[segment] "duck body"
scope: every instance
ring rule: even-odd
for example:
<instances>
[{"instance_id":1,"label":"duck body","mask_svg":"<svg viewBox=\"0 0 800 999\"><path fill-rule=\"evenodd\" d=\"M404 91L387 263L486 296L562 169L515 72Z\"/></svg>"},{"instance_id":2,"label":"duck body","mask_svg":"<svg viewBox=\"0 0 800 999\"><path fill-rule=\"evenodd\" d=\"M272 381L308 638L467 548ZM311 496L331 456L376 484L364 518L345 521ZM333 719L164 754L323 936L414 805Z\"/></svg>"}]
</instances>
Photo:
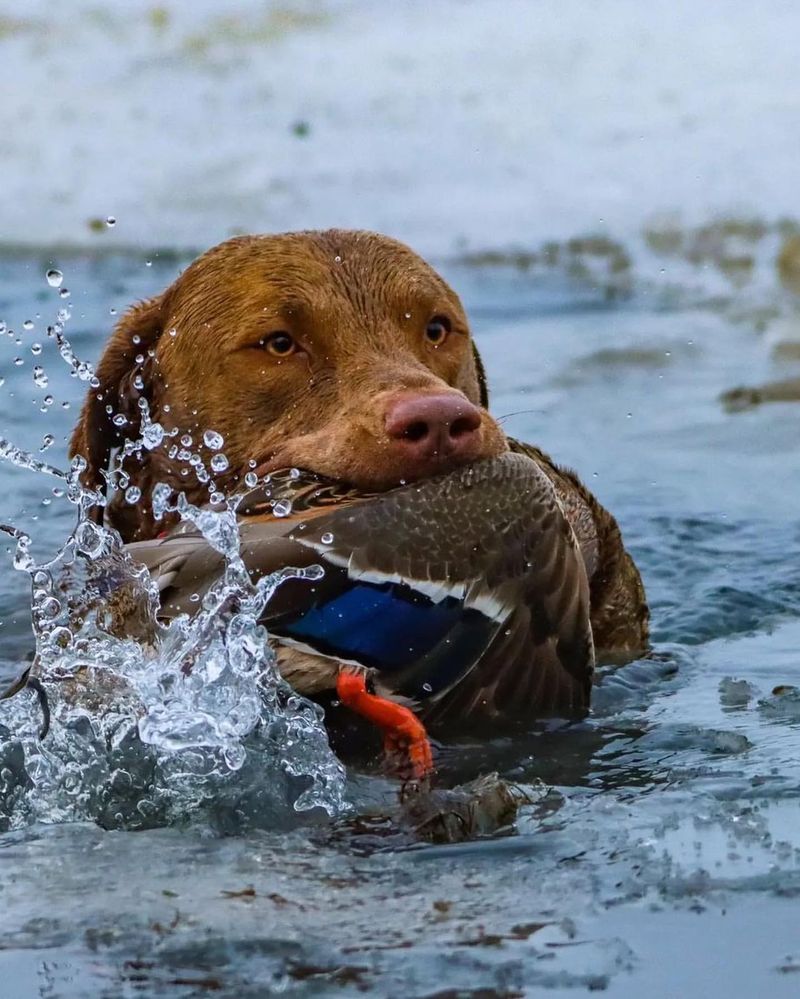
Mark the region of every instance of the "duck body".
<instances>
[{"instance_id":1,"label":"duck body","mask_svg":"<svg viewBox=\"0 0 800 999\"><path fill-rule=\"evenodd\" d=\"M427 725L462 727L554 716L573 717L585 714L589 706L594 655L586 568L580 547L550 480L532 458L511 452L440 476L368 497L313 476L273 474L268 483L245 494L238 508L241 556L253 581L288 566L322 566L324 573L317 581L290 578L280 584L264 610L263 621L275 643L281 673L300 693L314 697L332 691L345 694L342 672L366 677L375 697L405 706ZM198 600L224 571L224 558L198 533L181 528L164 538L127 545L131 557L147 566L160 591L163 618L196 611Z\"/></svg>"}]
</instances>

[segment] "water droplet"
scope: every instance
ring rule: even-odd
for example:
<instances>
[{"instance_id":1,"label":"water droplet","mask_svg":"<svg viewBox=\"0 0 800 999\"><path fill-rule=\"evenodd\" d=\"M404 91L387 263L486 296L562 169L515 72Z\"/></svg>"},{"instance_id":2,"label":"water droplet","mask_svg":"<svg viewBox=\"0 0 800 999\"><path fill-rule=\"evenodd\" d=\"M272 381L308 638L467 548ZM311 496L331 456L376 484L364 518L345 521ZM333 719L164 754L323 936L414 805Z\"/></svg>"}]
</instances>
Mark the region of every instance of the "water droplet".
<instances>
[{"instance_id":1,"label":"water droplet","mask_svg":"<svg viewBox=\"0 0 800 999\"><path fill-rule=\"evenodd\" d=\"M427 693L431 693L433 689L431 684L426 682L422 684L422 690L426 692Z\"/></svg>"},{"instance_id":2,"label":"water droplet","mask_svg":"<svg viewBox=\"0 0 800 999\"><path fill-rule=\"evenodd\" d=\"M169 503L172 493L171 487L165 483L157 483L153 488L151 496L151 504L154 517L160 520L169 509Z\"/></svg>"},{"instance_id":3,"label":"water droplet","mask_svg":"<svg viewBox=\"0 0 800 999\"><path fill-rule=\"evenodd\" d=\"M341 263L342 259L341 255L337 254L334 257L334 262L338 264Z\"/></svg>"},{"instance_id":4,"label":"water droplet","mask_svg":"<svg viewBox=\"0 0 800 999\"><path fill-rule=\"evenodd\" d=\"M291 514L292 510L292 504L289 500L283 499L275 502L273 506L273 514L277 517L285 517Z\"/></svg>"},{"instance_id":5,"label":"water droplet","mask_svg":"<svg viewBox=\"0 0 800 999\"><path fill-rule=\"evenodd\" d=\"M141 497L141 490L135 486L130 486L125 492L125 498L128 503L133 504L137 503Z\"/></svg>"},{"instance_id":6,"label":"water droplet","mask_svg":"<svg viewBox=\"0 0 800 999\"><path fill-rule=\"evenodd\" d=\"M17 366L22 366L24 363L24 359L17 357L18 358L14 358L14 362L13 363Z\"/></svg>"},{"instance_id":7,"label":"water droplet","mask_svg":"<svg viewBox=\"0 0 800 999\"><path fill-rule=\"evenodd\" d=\"M141 436L142 443L147 450L153 450L162 444L164 437L164 430L160 423L152 422L143 428Z\"/></svg>"},{"instance_id":8,"label":"water droplet","mask_svg":"<svg viewBox=\"0 0 800 999\"><path fill-rule=\"evenodd\" d=\"M300 478L301 474L300 470L297 468L291 468L289 472L290 478L294 480Z\"/></svg>"},{"instance_id":9,"label":"water droplet","mask_svg":"<svg viewBox=\"0 0 800 999\"><path fill-rule=\"evenodd\" d=\"M46 273L46 278L47 282L51 287L56 288L60 287L63 281L63 274L59 269L51 268Z\"/></svg>"},{"instance_id":10,"label":"water droplet","mask_svg":"<svg viewBox=\"0 0 800 999\"><path fill-rule=\"evenodd\" d=\"M103 550L104 544L104 536L100 529L92 523L85 521L79 525L74 534L76 544L81 553L90 558L97 558Z\"/></svg>"},{"instance_id":11,"label":"water droplet","mask_svg":"<svg viewBox=\"0 0 800 999\"><path fill-rule=\"evenodd\" d=\"M118 414L113 417L112 422L116 427L122 427L126 425L128 421L126 417L122 414Z\"/></svg>"},{"instance_id":12,"label":"water droplet","mask_svg":"<svg viewBox=\"0 0 800 999\"><path fill-rule=\"evenodd\" d=\"M47 386L49 380L47 375L42 366L36 365L33 369L33 379L35 384L39 387L43 388Z\"/></svg>"},{"instance_id":13,"label":"water droplet","mask_svg":"<svg viewBox=\"0 0 800 999\"><path fill-rule=\"evenodd\" d=\"M40 343L35 343L31 345L31 353L35 356L39 356L42 352L42 347Z\"/></svg>"},{"instance_id":14,"label":"water droplet","mask_svg":"<svg viewBox=\"0 0 800 999\"><path fill-rule=\"evenodd\" d=\"M152 261L150 260L146 260L145 262L145 266L147 267L151 267L152 265Z\"/></svg>"},{"instance_id":15,"label":"water droplet","mask_svg":"<svg viewBox=\"0 0 800 999\"><path fill-rule=\"evenodd\" d=\"M404 317L406 320L410 320L412 318L412 314L410 312L406 312L404 315Z\"/></svg>"},{"instance_id":16,"label":"water droplet","mask_svg":"<svg viewBox=\"0 0 800 999\"><path fill-rule=\"evenodd\" d=\"M115 226L116 222L116 218L113 216L108 216L106 219L106 225L110 228Z\"/></svg>"},{"instance_id":17,"label":"water droplet","mask_svg":"<svg viewBox=\"0 0 800 999\"><path fill-rule=\"evenodd\" d=\"M215 491L210 494L210 502L215 505L223 503L225 498L223 493L219 491Z\"/></svg>"},{"instance_id":18,"label":"water droplet","mask_svg":"<svg viewBox=\"0 0 800 999\"><path fill-rule=\"evenodd\" d=\"M211 467L214 472L223 472L230 466L227 457L223 454L215 454L212 458L210 462Z\"/></svg>"},{"instance_id":19,"label":"water droplet","mask_svg":"<svg viewBox=\"0 0 800 999\"><path fill-rule=\"evenodd\" d=\"M206 430L203 436L203 441L208 448L215 451L220 449L224 443L224 438L218 432L211 430Z\"/></svg>"},{"instance_id":20,"label":"water droplet","mask_svg":"<svg viewBox=\"0 0 800 999\"><path fill-rule=\"evenodd\" d=\"M23 329L28 330L32 330L35 324L32 320L28 319L23 321L22 325Z\"/></svg>"},{"instance_id":21,"label":"water droplet","mask_svg":"<svg viewBox=\"0 0 800 999\"><path fill-rule=\"evenodd\" d=\"M59 296L62 298L66 298L69 297L70 293L69 289L65 288L61 288L59 292Z\"/></svg>"},{"instance_id":22,"label":"water droplet","mask_svg":"<svg viewBox=\"0 0 800 999\"><path fill-rule=\"evenodd\" d=\"M39 449L41 453L42 452L48 449L54 443L55 439L54 435L47 433L49 434L44 435L42 440L42 444Z\"/></svg>"},{"instance_id":23,"label":"water droplet","mask_svg":"<svg viewBox=\"0 0 800 999\"><path fill-rule=\"evenodd\" d=\"M334 540L334 535L330 532L326 532L321 535L320 539L321 543L328 545L332 544Z\"/></svg>"},{"instance_id":24,"label":"water droplet","mask_svg":"<svg viewBox=\"0 0 800 999\"><path fill-rule=\"evenodd\" d=\"M253 472L247 472L244 478L245 485L249 488L254 488L258 483L258 476Z\"/></svg>"},{"instance_id":25,"label":"water droplet","mask_svg":"<svg viewBox=\"0 0 800 999\"><path fill-rule=\"evenodd\" d=\"M49 632L48 639L50 643L58 646L65 650L70 644L73 638L71 630L66 627L60 626L53 629Z\"/></svg>"},{"instance_id":26,"label":"water droplet","mask_svg":"<svg viewBox=\"0 0 800 999\"><path fill-rule=\"evenodd\" d=\"M185 448L191 447L192 442L192 437L188 434L183 434L180 439L180 444Z\"/></svg>"},{"instance_id":27,"label":"water droplet","mask_svg":"<svg viewBox=\"0 0 800 999\"><path fill-rule=\"evenodd\" d=\"M50 617L56 616L61 610L61 604L55 597L48 597L39 604L39 610L41 614Z\"/></svg>"}]
</instances>

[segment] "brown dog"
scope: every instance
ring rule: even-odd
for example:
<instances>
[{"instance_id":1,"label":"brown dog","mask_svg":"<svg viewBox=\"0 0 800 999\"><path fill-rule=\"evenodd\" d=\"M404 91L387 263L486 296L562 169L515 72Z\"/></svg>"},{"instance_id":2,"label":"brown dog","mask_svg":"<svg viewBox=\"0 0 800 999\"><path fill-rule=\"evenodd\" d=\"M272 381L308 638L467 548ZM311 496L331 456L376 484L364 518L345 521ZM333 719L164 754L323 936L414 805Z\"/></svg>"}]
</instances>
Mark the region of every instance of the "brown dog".
<instances>
[{"instance_id":1,"label":"brown dog","mask_svg":"<svg viewBox=\"0 0 800 999\"><path fill-rule=\"evenodd\" d=\"M631 653L647 647L648 613L639 573L624 547L617 525L572 472L559 468L542 451L507 439L489 412L484 372L460 300L436 272L403 244L371 232L330 231L233 238L202 255L162 294L131 308L118 324L97 368L100 386L89 393L70 447L88 460L85 483L101 488L113 449L139 433L140 397L146 397L152 418L193 438L187 449L205 454L202 435L209 427L222 435L229 467L216 482L232 489L254 465L260 472L295 466L369 490L384 490L513 449L523 451L539 463L552 480L579 541L587 565L595 646L601 652ZM127 541L149 539L165 528L153 518L148 501L153 484L165 481L186 492L192 502L206 502L208 493L181 458L162 447L128 460L125 469L143 497L136 506L112 496L106 517ZM112 419L121 413L128 421L120 428Z\"/></svg>"}]
</instances>

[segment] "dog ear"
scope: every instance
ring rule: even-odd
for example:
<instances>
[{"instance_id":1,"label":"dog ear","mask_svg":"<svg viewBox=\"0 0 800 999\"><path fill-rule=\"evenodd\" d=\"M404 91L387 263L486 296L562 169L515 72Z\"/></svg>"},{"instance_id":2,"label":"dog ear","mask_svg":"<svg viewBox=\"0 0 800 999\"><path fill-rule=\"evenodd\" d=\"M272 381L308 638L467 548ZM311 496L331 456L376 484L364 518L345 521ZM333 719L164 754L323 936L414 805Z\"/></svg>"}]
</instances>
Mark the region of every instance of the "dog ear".
<instances>
[{"instance_id":1,"label":"dog ear","mask_svg":"<svg viewBox=\"0 0 800 999\"><path fill-rule=\"evenodd\" d=\"M480 404L483 408L488 409L489 401L487 378L485 368L477 347L473 340L472 345L473 356L479 388L479 398Z\"/></svg>"},{"instance_id":2,"label":"dog ear","mask_svg":"<svg viewBox=\"0 0 800 999\"><path fill-rule=\"evenodd\" d=\"M140 417L139 397L148 397L152 388L152 359L150 354L162 332L161 322L162 296L136 304L127 311L115 328L96 369L98 384L87 393L78 423L73 432L69 448L69 456L82 455L88 464L81 478L85 486L105 492L105 472L108 467L112 450L125 439L137 436ZM128 420L121 428L114 425L113 418L120 413Z\"/></svg>"}]
</instances>

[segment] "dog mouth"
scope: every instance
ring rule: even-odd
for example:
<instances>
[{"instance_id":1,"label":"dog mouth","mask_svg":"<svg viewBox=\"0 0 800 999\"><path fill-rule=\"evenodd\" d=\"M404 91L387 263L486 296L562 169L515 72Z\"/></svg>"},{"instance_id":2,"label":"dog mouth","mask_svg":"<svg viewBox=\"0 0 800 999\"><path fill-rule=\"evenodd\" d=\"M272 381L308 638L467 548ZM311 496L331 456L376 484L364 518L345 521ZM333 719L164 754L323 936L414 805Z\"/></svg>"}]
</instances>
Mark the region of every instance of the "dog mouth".
<instances>
[{"instance_id":1,"label":"dog mouth","mask_svg":"<svg viewBox=\"0 0 800 999\"><path fill-rule=\"evenodd\" d=\"M254 447L244 472L251 470L259 477L292 468L327 481L345 484L360 492L382 493L411 483L424 481L502 454L508 447L506 436L493 418L457 393L449 391L434 393L397 392L390 399L391 405L382 400L374 417L331 419L326 426L315 426L294 439L275 430L252 442Z\"/></svg>"},{"instance_id":2,"label":"dog mouth","mask_svg":"<svg viewBox=\"0 0 800 999\"><path fill-rule=\"evenodd\" d=\"M267 476L275 482L279 481L301 492L304 486L320 489L330 488L335 495L356 494L360 496L379 495L393 490L448 474L495 458L508 449L506 445L466 460L450 455L436 456L433 461L410 465L387 474L368 470L342 468L341 474L333 474L329 467L322 467L314 462L302 461L295 463L288 461L281 455L260 461L248 467L253 483L256 479L262 484Z\"/></svg>"},{"instance_id":3,"label":"dog mouth","mask_svg":"<svg viewBox=\"0 0 800 999\"><path fill-rule=\"evenodd\" d=\"M305 485L334 488L337 493L381 494L436 474L432 472L429 476L401 477L388 479L347 475L349 474L334 475L329 471L314 467L308 463L291 464L285 461L268 460L257 464L248 470L260 483L272 481L277 482L295 483L299 490ZM443 468L438 475L451 470Z\"/></svg>"}]
</instances>

